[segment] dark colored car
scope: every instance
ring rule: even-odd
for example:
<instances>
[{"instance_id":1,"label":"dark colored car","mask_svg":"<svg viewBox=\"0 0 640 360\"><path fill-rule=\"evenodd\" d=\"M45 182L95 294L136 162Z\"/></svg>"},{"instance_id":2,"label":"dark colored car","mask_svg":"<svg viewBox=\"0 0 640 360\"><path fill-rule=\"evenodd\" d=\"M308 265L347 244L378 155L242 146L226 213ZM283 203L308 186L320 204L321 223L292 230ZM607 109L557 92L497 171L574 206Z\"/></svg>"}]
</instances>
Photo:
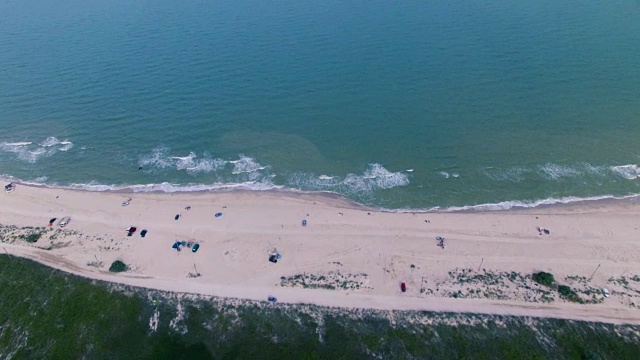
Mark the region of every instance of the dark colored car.
<instances>
[{"instance_id":1,"label":"dark colored car","mask_svg":"<svg viewBox=\"0 0 640 360\"><path fill-rule=\"evenodd\" d=\"M143 229L140 233L140 236L144 238L146 236L147 232L146 228L144 231Z\"/></svg>"},{"instance_id":2,"label":"dark colored car","mask_svg":"<svg viewBox=\"0 0 640 360\"><path fill-rule=\"evenodd\" d=\"M401 284L401 290L402 292L406 292L406 285L403 281Z\"/></svg>"},{"instance_id":3,"label":"dark colored car","mask_svg":"<svg viewBox=\"0 0 640 360\"><path fill-rule=\"evenodd\" d=\"M269 296L268 299L269 302L277 302L277 298L273 296Z\"/></svg>"},{"instance_id":4,"label":"dark colored car","mask_svg":"<svg viewBox=\"0 0 640 360\"><path fill-rule=\"evenodd\" d=\"M197 252L198 248L199 250L200 245L196 243L197 244L193 245L192 250L193 253Z\"/></svg>"}]
</instances>

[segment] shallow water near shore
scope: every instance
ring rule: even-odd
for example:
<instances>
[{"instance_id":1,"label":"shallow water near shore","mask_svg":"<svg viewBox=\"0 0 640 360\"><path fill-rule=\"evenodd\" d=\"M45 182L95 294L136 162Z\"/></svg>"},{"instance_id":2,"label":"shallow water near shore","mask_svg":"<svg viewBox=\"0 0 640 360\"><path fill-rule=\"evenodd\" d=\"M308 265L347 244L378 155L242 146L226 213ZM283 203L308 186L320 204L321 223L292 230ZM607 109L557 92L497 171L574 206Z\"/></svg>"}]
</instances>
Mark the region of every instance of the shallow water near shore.
<instances>
[{"instance_id":1,"label":"shallow water near shore","mask_svg":"<svg viewBox=\"0 0 640 360\"><path fill-rule=\"evenodd\" d=\"M640 38L640 5L637 1L555 2L524 1L508 5L494 0L482 3L409 1L394 5L379 0L366 2L270 3L247 1L130 3L122 0L86 2L70 0L53 5L11 0L0 3L0 173L29 182L91 190L180 191L232 189L326 191L340 194L362 204L389 209L462 209L483 204L496 204L475 209L500 209L640 194L640 150L636 142L640 131L640 53L636 51Z\"/></svg>"}]
</instances>

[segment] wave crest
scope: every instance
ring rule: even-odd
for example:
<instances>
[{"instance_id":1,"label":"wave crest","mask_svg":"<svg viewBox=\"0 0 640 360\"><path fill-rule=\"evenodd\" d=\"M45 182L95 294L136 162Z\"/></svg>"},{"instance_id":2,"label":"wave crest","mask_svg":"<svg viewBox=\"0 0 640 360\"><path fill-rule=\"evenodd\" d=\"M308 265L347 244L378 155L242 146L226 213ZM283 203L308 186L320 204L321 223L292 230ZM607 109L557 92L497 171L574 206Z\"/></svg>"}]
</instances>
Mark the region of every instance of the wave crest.
<instances>
[{"instance_id":1,"label":"wave crest","mask_svg":"<svg viewBox=\"0 0 640 360\"><path fill-rule=\"evenodd\" d=\"M287 179L287 186L300 189L307 191L332 191L348 195L369 195L378 190L390 189L397 187L409 185L409 177L405 174L401 172L391 172L379 164L375 163L370 165L362 174L356 174L350 173L343 177L323 175L319 176L307 173L295 173L290 175Z\"/></svg>"},{"instance_id":2,"label":"wave crest","mask_svg":"<svg viewBox=\"0 0 640 360\"><path fill-rule=\"evenodd\" d=\"M0 143L0 151L10 154L13 154L17 160L33 164L39 160L53 155L60 151L65 152L71 149L74 144L68 140L61 141L55 137L48 137L40 143L26 142L4 142Z\"/></svg>"},{"instance_id":3,"label":"wave crest","mask_svg":"<svg viewBox=\"0 0 640 360\"><path fill-rule=\"evenodd\" d=\"M632 180L638 179L640 176L640 167L634 164L630 164L628 165L614 166L610 167L611 171L612 171L618 175L624 177L625 179Z\"/></svg>"}]
</instances>

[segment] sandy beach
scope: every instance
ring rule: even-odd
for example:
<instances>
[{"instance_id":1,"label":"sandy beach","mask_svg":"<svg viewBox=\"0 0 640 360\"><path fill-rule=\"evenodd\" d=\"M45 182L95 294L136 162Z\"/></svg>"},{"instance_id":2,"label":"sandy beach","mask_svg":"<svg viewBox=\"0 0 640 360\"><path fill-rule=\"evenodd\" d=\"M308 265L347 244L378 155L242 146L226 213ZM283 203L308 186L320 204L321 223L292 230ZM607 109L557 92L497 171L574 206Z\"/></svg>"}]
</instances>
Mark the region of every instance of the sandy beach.
<instances>
[{"instance_id":1,"label":"sandy beach","mask_svg":"<svg viewBox=\"0 0 640 360\"><path fill-rule=\"evenodd\" d=\"M85 277L162 290L261 300L273 295L285 303L310 303L334 307L464 312L561 318L620 323L640 324L640 251L638 223L640 205L632 201L582 203L575 205L512 211L464 213L385 213L358 207L343 199L320 195L270 192L132 193L91 192L35 187L19 184L13 192L0 194L0 218L3 252L32 259L47 265ZM558 284L571 286L583 304L559 296L558 292L532 282L530 275L538 271L552 272ZM112 273L107 270L114 260L122 260L130 268L125 273ZM179 251L171 247L177 240L200 244L197 253L185 245ZM60 228L57 223L65 216L72 218L66 227ZM281 255L277 263L270 262L268 257L276 252ZM28 234L40 234L37 242L27 242ZM134 225L138 230L129 237L125 229ZM601 288L607 288L612 296L604 298ZM438 246L437 237L444 237L444 247ZM139 236L142 229L149 230L145 237ZM401 283L406 283L406 292L401 292ZM49 227L51 218L58 219Z\"/></svg>"}]
</instances>

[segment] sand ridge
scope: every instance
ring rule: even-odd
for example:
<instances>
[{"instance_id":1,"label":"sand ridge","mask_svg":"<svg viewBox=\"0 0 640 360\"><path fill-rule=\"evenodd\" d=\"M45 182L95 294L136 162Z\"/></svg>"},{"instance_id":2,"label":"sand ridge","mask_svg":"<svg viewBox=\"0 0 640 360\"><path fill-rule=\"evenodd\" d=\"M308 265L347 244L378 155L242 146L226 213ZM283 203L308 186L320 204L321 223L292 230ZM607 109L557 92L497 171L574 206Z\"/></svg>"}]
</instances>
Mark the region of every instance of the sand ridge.
<instances>
[{"instance_id":1,"label":"sand ridge","mask_svg":"<svg viewBox=\"0 0 640 360\"><path fill-rule=\"evenodd\" d=\"M402 213L380 212L358 207L341 198L306 194L270 192L131 193L91 192L35 187L19 184L14 192L0 194L3 252L32 259L85 277L162 290L262 300L273 294L282 302L315 304L338 307L466 312L566 318L621 323L640 323L640 234L635 223L640 213L640 205L630 202L598 203L515 211L462 213ZM586 304L578 304L559 297L558 292L534 283L529 275L535 271L551 272L559 284L569 285ZM179 252L171 248L174 241L199 242L200 248L195 254L185 247ZM130 266L129 272L115 274L107 271L113 260L120 260ZM65 228L47 227L49 219L70 216L72 222ZM33 244L24 240L30 231L42 231L40 239ZM277 264L269 262L268 258L276 248L281 257ZM139 230L129 237L124 229L134 225ZM599 290L604 287L611 291L611 297L605 299ZM437 236L445 237L444 248L438 246ZM407 283L407 293L400 292L401 282ZM145 238L138 236L141 229L149 230ZM549 229L549 234L539 233L538 228ZM27 229L23 227L40 227L47 230ZM128 206L121 205L130 198Z\"/></svg>"}]
</instances>

